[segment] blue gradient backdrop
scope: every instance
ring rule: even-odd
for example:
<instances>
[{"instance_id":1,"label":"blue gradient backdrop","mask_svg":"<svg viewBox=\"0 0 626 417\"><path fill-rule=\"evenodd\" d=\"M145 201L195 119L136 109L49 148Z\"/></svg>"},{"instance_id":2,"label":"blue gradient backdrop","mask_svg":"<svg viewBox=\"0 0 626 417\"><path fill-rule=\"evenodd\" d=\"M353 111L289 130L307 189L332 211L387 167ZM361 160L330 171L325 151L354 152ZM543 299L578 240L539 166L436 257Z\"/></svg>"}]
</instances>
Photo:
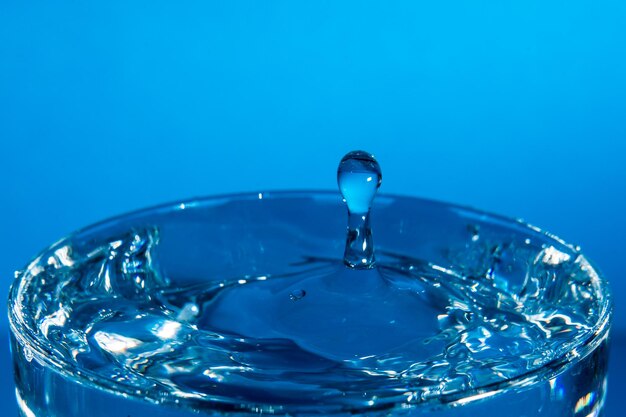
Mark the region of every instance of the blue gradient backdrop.
<instances>
[{"instance_id":1,"label":"blue gradient backdrop","mask_svg":"<svg viewBox=\"0 0 626 417\"><path fill-rule=\"evenodd\" d=\"M617 400L626 390L620 376L626 365L621 358L626 352L626 219L626 3L619 1L436 2L429 6L414 2L132 2L28 2L3 0L0 6L0 296L4 300L15 269L22 267L36 252L74 229L121 212L190 196L253 190L335 187L335 168L345 151L360 147L376 154L384 171L383 190L457 202L527 220L580 245L612 282L615 299L615 331L608 416L619 415ZM0 328L0 415L13 415L12 383L6 341L6 318L2 315Z\"/></svg>"}]
</instances>

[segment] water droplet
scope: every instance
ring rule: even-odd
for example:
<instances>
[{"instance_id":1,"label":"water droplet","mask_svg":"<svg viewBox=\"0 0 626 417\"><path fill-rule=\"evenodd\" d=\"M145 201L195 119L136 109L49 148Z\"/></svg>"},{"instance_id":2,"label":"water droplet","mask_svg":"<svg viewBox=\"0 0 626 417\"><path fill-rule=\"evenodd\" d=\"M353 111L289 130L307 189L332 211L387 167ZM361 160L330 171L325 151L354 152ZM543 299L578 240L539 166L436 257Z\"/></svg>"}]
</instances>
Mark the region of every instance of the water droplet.
<instances>
[{"instance_id":1,"label":"water droplet","mask_svg":"<svg viewBox=\"0 0 626 417\"><path fill-rule=\"evenodd\" d=\"M292 292L289 296L289 298L293 301L297 301L301 299L306 295L306 291L301 289L302 290L296 290Z\"/></svg>"},{"instance_id":2,"label":"water droplet","mask_svg":"<svg viewBox=\"0 0 626 417\"><path fill-rule=\"evenodd\" d=\"M370 210L375 195L382 182L382 174L379 164L371 154L363 151L352 151L345 155L340 162L337 174L337 178L340 191L348 208L349 215L347 236L344 257L344 263L351 268L360 269L372 268L375 263L374 249L371 229L369 224Z\"/></svg>"},{"instance_id":3,"label":"water droplet","mask_svg":"<svg viewBox=\"0 0 626 417\"><path fill-rule=\"evenodd\" d=\"M190 302L185 304L177 316L177 321L190 321L194 319L198 315L200 311L198 306L194 302Z\"/></svg>"},{"instance_id":4,"label":"water droplet","mask_svg":"<svg viewBox=\"0 0 626 417\"><path fill-rule=\"evenodd\" d=\"M363 151L352 151L345 155L340 162L337 175L338 185L350 212L364 214L368 213L375 195L382 182L382 175L380 167L373 155Z\"/></svg>"},{"instance_id":5,"label":"water droplet","mask_svg":"<svg viewBox=\"0 0 626 417\"><path fill-rule=\"evenodd\" d=\"M475 224L468 224L467 227L468 232L470 233L472 242L475 242L479 240L480 236L479 231L480 233L480 226Z\"/></svg>"}]
</instances>

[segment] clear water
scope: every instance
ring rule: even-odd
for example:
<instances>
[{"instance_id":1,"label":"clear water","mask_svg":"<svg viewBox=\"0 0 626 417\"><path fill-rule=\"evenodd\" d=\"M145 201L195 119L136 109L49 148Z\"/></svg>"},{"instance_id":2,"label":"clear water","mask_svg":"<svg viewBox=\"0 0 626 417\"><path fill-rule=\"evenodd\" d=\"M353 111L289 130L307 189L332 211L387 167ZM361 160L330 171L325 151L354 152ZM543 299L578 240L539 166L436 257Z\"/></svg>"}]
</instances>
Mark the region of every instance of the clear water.
<instances>
[{"instance_id":1,"label":"clear water","mask_svg":"<svg viewBox=\"0 0 626 417\"><path fill-rule=\"evenodd\" d=\"M210 199L150 210L100 224L65 239L40 255L20 274L11 292L10 311L18 403L23 416L171 416L232 414L327 415L397 415L430 413L438 415L599 416L604 400L610 303L605 284L579 250L524 224L462 208L410 198L382 197L371 203L381 182L380 167L365 153L344 157L338 173L339 186L350 210L346 240L341 201L333 194L294 193ZM377 249L374 254L372 229L376 232Z\"/></svg>"},{"instance_id":2,"label":"clear water","mask_svg":"<svg viewBox=\"0 0 626 417\"><path fill-rule=\"evenodd\" d=\"M373 156L363 151L354 151L345 155L340 162L337 174L339 188L348 209L348 226L346 244L344 255L344 263L354 269L368 269L375 266L375 255L370 224L370 209L376 193L382 182L382 172L378 163Z\"/></svg>"}]
</instances>

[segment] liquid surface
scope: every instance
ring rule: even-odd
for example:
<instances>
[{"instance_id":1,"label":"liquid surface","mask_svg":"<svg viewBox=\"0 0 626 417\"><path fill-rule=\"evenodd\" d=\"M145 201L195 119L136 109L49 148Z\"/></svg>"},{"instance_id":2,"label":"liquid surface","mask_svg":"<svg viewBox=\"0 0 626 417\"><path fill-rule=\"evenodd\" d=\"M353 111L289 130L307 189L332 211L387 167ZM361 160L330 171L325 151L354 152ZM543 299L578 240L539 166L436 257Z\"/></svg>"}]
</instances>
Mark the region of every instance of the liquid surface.
<instances>
[{"instance_id":1,"label":"liquid surface","mask_svg":"<svg viewBox=\"0 0 626 417\"><path fill-rule=\"evenodd\" d=\"M303 258L290 274L261 274L232 277L204 277L188 285L180 285L159 268L159 229L146 228L78 247L59 246L40 269L32 269L31 300L23 300L34 310L20 312L33 321L32 326L56 362L115 390L169 403L192 402L196 409L255 410L268 412L315 413L415 405L514 379L546 367L592 337L601 308L594 272L582 255L527 241L485 242L478 227L468 226L466 244L448 249L446 266L379 250L376 268L365 270L348 269L340 259ZM521 282L508 279L515 268L523 270Z\"/></svg>"}]
</instances>

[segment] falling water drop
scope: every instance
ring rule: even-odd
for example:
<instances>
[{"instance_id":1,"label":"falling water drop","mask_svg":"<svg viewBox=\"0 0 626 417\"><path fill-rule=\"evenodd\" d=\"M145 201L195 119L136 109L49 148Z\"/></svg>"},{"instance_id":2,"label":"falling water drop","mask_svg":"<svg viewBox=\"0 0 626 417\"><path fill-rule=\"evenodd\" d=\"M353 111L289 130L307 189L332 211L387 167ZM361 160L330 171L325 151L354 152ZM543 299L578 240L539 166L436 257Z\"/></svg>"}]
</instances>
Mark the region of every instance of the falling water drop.
<instances>
[{"instance_id":1,"label":"falling water drop","mask_svg":"<svg viewBox=\"0 0 626 417\"><path fill-rule=\"evenodd\" d=\"M372 154L362 151L351 151L343 157L338 167L337 178L340 191L348 208L348 221L347 236L344 257L344 263L351 268L358 269L369 269L375 265L375 258L372 235L370 224L370 209L376 193L382 182L382 173L379 165Z\"/></svg>"}]
</instances>

